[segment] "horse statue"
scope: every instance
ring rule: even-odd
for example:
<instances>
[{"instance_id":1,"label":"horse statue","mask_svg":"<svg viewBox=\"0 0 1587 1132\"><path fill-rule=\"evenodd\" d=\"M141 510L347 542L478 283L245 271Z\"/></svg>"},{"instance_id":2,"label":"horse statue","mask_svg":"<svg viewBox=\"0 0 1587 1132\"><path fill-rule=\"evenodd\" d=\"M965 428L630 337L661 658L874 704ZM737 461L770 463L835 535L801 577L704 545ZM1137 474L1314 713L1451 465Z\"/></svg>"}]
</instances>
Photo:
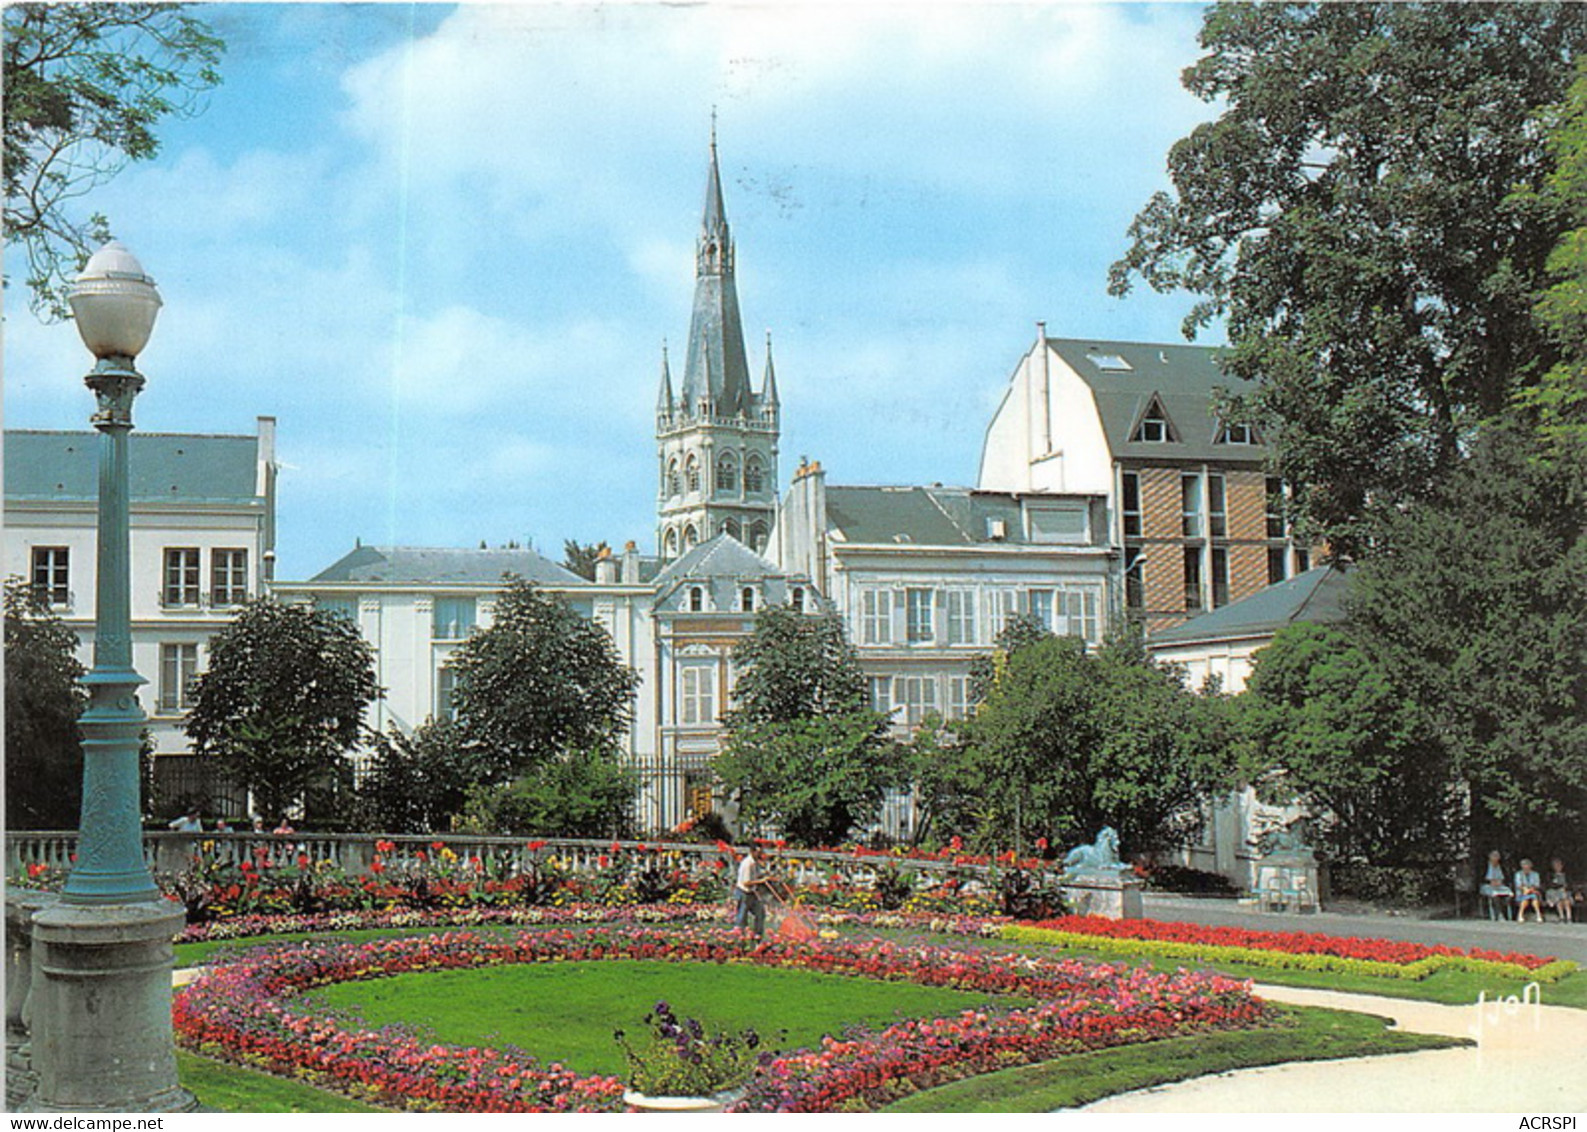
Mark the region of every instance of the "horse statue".
<instances>
[{"instance_id":1,"label":"horse statue","mask_svg":"<svg viewBox=\"0 0 1587 1132\"><path fill-rule=\"evenodd\" d=\"M1118 855L1118 835L1112 827L1104 826L1098 834L1094 843L1081 845L1069 851L1063 862L1066 871L1079 872L1116 872L1124 867Z\"/></svg>"}]
</instances>

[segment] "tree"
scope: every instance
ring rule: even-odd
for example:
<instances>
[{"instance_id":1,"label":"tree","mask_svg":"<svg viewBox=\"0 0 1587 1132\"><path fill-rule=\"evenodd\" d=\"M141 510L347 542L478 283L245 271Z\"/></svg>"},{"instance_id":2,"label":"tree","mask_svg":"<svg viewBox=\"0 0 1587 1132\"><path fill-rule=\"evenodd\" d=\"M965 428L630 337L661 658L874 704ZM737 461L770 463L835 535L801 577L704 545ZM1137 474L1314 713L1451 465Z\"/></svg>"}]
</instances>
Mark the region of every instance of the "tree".
<instances>
[{"instance_id":1,"label":"tree","mask_svg":"<svg viewBox=\"0 0 1587 1132\"><path fill-rule=\"evenodd\" d=\"M596 576L596 564L603 556L611 554L609 545L604 541L597 544L581 544L575 540L569 539L564 541L564 557L562 565L572 572L590 581L594 581Z\"/></svg>"},{"instance_id":2,"label":"tree","mask_svg":"<svg viewBox=\"0 0 1587 1132\"><path fill-rule=\"evenodd\" d=\"M567 604L519 578L509 578L490 627L472 634L455 653L450 663L456 674L454 705L460 735L476 750L488 782L538 772L576 752L616 752L630 724L632 700L640 678L622 662L611 636L599 625L582 616Z\"/></svg>"},{"instance_id":3,"label":"tree","mask_svg":"<svg viewBox=\"0 0 1587 1132\"><path fill-rule=\"evenodd\" d=\"M7 6L4 16L4 223L7 239L22 244L28 259L28 284L34 309L53 317L65 317L64 287L95 247L111 237L106 219L97 213L85 218L69 215L70 205L117 174L128 162L151 159L160 149L155 129L165 117L191 117L203 107L202 95L221 81L215 67L225 46L203 22L180 11L182 5L165 3L70 4L24 3Z\"/></svg>"},{"instance_id":4,"label":"tree","mask_svg":"<svg viewBox=\"0 0 1587 1132\"><path fill-rule=\"evenodd\" d=\"M13 829L76 829L80 815L83 764L81 742L77 721L87 702L86 692L78 682L86 671L76 657L78 640L34 589L18 578L8 578L4 588L6 823Z\"/></svg>"},{"instance_id":5,"label":"tree","mask_svg":"<svg viewBox=\"0 0 1587 1132\"><path fill-rule=\"evenodd\" d=\"M221 758L231 778L251 792L259 812L275 817L300 801L316 781L336 772L345 755L362 739L364 710L381 694L375 678L374 652L349 619L333 612L261 597L247 604L211 641L209 668L195 681L194 704L184 725L197 754Z\"/></svg>"},{"instance_id":6,"label":"tree","mask_svg":"<svg viewBox=\"0 0 1587 1132\"><path fill-rule=\"evenodd\" d=\"M1245 382L1224 408L1226 416L1254 423L1293 486L1302 530L1349 556L1372 544L1379 519L1420 498L1458 463L1473 425L1505 408L1515 390L1537 382L1555 353L1528 316L1549 254L1566 226L1561 203L1540 191L1552 165L1537 110L1559 100L1571 78L1570 61L1587 41L1587 8L1569 4L1223 4L1208 10L1200 40L1207 54L1183 75L1187 90L1225 109L1174 145L1168 159L1175 192L1155 195L1131 225L1132 246L1112 270L1109 289L1123 295L1137 276L1159 291L1186 289L1202 297L1186 321L1187 336L1223 316L1230 343L1225 369Z\"/></svg>"},{"instance_id":7,"label":"tree","mask_svg":"<svg viewBox=\"0 0 1587 1132\"><path fill-rule=\"evenodd\" d=\"M1475 439L1472 456L1428 504L1409 509L1388 523L1380 551L1354 571L1348 607L1361 644L1379 671L1391 673L1400 696L1420 702L1470 794L1472 839L1479 846L1504 845L1546 856L1539 846L1576 846L1587 815L1587 586L1587 465L1537 460L1536 434L1526 424L1494 424Z\"/></svg>"},{"instance_id":8,"label":"tree","mask_svg":"<svg viewBox=\"0 0 1587 1132\"><path fill-rule=\"evenodd\" d=\"M408 736L396 730L375 737L369 773L359 791L365 822L385 833L425 833L450 829L454 818L463 814L470 789L490 780L471 748L463 742L458 726L449 721L428 721Z\"/></svg>"},{"instance_id":9,"label":"tree","mask_svg":"<svg viewBox=\"0 0 1587 1132\"><path fill-rule=\"evenodd\" d=\"M740 672L734 691L738 706L724 717L728 727L727 744L712 766L718 779L738 797L741 823L756 829L769 822L791 840L808 845L837 844L856 828L874 821L886 790L902 779L899 753L887 738L887 717L864 707L866 683L853 648L845 638L841 619L830 613L808 615L786 606L770 607L757 614L754 633L738 645L733 655Z\"/></svg>"},{"instance_id":10,"label":"tree","mask_svg":"<svg viewBox=\"0 0 1587 1132\"><path fill-rule=\"evenodd\" d=\"M968 771L960 793L978 799L980 827L974 834L984 848L1018 844L1037 832L1059 843L1090 839L1102 825L1112 825L1130 849L1153 849L1182 842L1194 829L1199 803L1228 781L1229 745L1221 699L1196 696L1183 687L1177 672L1133 661L1127 649L1102 649L1093 656L1079 639L1049 637L1014 650L977 714L963 725Z\"/></svg>"},{"instance_id":11,"label":"tree","mask_svg":"<svg viewBox=\"0 0 1587 1132\"><path fill-rule=\"evenodd\" d=\"M1053 636L1037 617L1027 614L1017 613L1008 617L995 638L993 652L979 655L971 660L969 676L971 702L979 703L984 701L1006 666L1008 656L1016 650Z\"/></svg>"},{"instance_id":12,"label":"tree","mask_svg":"<svg viewBox=\"0 0 1587 1132\"><path fill-rule=\"evenodd\" d=\"M1539 434L1549 457L1587 467L1587 62L1582 61L1564 103L1551 113L1549 147L1556 164L1546 181L1544 194L1557 205L1570 224L1546 262L1552 284L1538 301L1535 312L1539 325L1559 352L1559 361L1546 373L1540 385L1521 388L1518 399L1525 410L1536 415Z\"/></svg>"},{"instance_id":13,"label":"tree","mask_svg":"<svg viewBox=\"0 0 1587 1132\"><path fill-rule=\"evenodd\" d=\"M1317 817L1320 841L1334 860L1388 866L1429 865L1449 860L1454 846L1460 797L1458 781L1427 713L1365 651L1347 628L1301 623L1284 628L1258 654L1245 692L1236 701L1249 747L1242 770L1263 801L1282 804L1299 803Z\"/></svg>"},{"instance_id":14,"label":"tree","mask_svg":"<svg viewBox=\"0 0 1587 1132\"><path fill-rule=\"evenodd\" d=\"M477 784L467 792L465 827L488 833L589 838L619 836L626 832L637 779L632 770L622 765L609 749L573 749L530 774L520 776L504 787Z\"/></svg>"}]
</instances>

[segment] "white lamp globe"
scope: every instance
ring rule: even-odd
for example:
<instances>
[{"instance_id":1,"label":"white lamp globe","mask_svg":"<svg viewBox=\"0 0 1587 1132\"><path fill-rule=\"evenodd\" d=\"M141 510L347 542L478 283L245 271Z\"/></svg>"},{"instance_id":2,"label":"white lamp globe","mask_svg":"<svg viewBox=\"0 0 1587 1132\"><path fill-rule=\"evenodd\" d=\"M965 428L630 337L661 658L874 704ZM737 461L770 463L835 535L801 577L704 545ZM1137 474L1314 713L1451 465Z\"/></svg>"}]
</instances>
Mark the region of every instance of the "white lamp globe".
<instances>
[{"instance_id":1,"label":"white lamp globe","mask_svg":"<svg viewBox=\"0 0 1587 1132\"><path fill-rule=\"evenodd\" d=\"M70 290L68 298L80 336L87 347L97 358L135 358L146 345L162 302L153 280L146 274L136 257L120 241L111 241L94 253Z\"/></svg>"}]
</instances>

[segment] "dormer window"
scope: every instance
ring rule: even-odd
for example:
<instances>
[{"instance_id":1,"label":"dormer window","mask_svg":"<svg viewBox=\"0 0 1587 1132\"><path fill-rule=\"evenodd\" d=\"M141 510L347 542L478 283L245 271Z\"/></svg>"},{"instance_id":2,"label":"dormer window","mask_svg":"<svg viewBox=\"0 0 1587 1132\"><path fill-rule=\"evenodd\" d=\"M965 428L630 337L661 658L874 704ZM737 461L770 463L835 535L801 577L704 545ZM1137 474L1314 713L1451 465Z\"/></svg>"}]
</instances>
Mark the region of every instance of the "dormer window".
<instances>
[{"instance_id":1,"label":"dormer window","mask_svg":"<svg viewBox=\"0 0 1587 1132\"><path fill-rule=\"evenodd\" d=\"M688 611L697 613L704 611L704 588L699 586L692 586L688 592Z\"/></svg>"},{"instance_id":2,"label":"dormer window","mask_svg":"<svg viewBox=\"0 0 1587 1132\"><path fill-rule=\"evenodd\" d=\"M1217 435L1215 443L1224 444L1254 445L1258 443L1254 428L1248 424L1224 424Z\"/></svg>"},{"instance_id":3,"label":"dormer window","mask_svg":"<svg viewBox=\"0 0 1587 1132\"><path fill-rule=\"evenodd\" d=\"M801 613L805 612L805 599L803 587L793 587L791 594L791 603L794 610Z\"/></svg>"},{"instance_id":4,"label":"dormer window","mask_svg":"<svg viewBox=\"0 0 1587 1132\"><path fill-rule=\"evenodd\" d=\"M1166 443L1176 439L1171 423L1159 400L1154 397L1131 437L1132 441L1148 443Z\"/></svg>"},{"instance_id":5,"label":"dormer window","mask_svg":"<svg viewBox=\"0 0 1587 1132\"><path fill-rule=\"evenodd\" d=\"M744 587L741 591L741 601L740 599L741 610L746 613L753 612L755 607L755 591L753 587Z\"/></svg>"}]
</instances>

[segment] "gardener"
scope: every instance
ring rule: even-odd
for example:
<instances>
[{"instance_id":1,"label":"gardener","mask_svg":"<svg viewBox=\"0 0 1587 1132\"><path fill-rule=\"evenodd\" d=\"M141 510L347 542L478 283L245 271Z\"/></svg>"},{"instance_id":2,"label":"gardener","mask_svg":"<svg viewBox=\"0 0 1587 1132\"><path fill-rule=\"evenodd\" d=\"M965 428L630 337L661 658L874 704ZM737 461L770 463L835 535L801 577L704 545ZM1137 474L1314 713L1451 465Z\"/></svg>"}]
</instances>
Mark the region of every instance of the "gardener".
<instances>
[{"instance_id":1,"label":"gardener","mask_svg":"<svg viewBox=\"0 0 1587 1132\"><path fill-rule=\"evenodd\" d=\"M734 890L735 903L734 926L741 929L745 927L747 920L753 917L754 931L757 938L763 937L765 925L765 907L759 890L768 880L761 872L758 848L751 842L740 860Z\"/></svg>"}]
</instances>

